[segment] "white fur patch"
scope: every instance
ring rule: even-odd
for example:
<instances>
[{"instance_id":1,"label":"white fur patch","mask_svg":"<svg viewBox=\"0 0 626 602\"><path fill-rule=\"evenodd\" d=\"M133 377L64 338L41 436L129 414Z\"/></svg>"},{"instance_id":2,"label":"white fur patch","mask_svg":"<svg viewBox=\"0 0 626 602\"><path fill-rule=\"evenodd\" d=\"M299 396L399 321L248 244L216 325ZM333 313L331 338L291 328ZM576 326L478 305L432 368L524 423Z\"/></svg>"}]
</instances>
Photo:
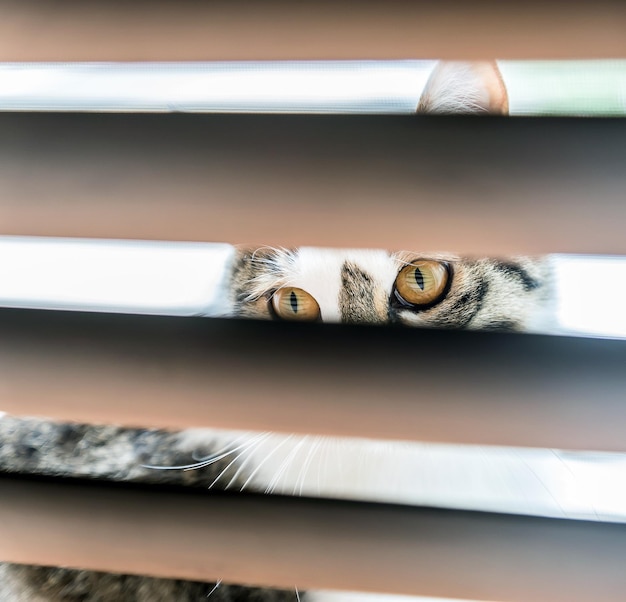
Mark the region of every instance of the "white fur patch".
<instances>
[{"instance_id":1,"label":"white fur patch","mask_svg":"<svg viewBox=\"0 0 626 602\"><path fill-rule=\"evenodd\" d=\"M401 263L387 252L378 250L342 250L307 247L301 247L296 251L276 250L276 256L269 259L262 257L252 259L265 264L266 269L250 283L250 299L256 298L275 288L287 286L301 288L314 297L320 307L322 320L328 322L341 322L339 299L342 286L341 277L342 268L346 261L356 263L360 269L368 274L384 290L391 291Z\"/></svg>"},{"instance_id":2,"label":"white fur patch","mask_svg":"<svg viewBox=\"0 0 626 602\"><path fill-rule=\"evenodd\" d=\"M322 320L329 322L341 322L341 310L339 304L339 299L342 286L341 277L342 268L345 262L353 262L363 271L372 277L375 282L385 290L391 290L397 274L398 268L397 263L386 251L366 250L340 250L303 247L298 253L292 280L293 285L303 289L313 296L319 304Z\"/></svg>"}]
</instances>

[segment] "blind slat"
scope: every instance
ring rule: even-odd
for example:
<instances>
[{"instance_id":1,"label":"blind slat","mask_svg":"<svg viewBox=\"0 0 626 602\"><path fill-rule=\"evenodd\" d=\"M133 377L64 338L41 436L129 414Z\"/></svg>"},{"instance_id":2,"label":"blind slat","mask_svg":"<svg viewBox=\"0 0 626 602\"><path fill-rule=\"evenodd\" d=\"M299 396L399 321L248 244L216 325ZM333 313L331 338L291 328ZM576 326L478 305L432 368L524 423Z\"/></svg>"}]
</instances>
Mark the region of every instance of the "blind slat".
<instances>
[{"instance_id":1,"label":"blind slat","mask_svg":"<svg viewBox=\"0 0 626 602\"><path fill-rule=\"evenodd\" d=\"M498 255L553 252L626 254L623 226L626 221L626 120L443 118L414 118L407 116L134 115L0 114L0 234L220 242L251 245L360 247Z\"/></svg>"},{"instance_id":2,"label":"blind slat","mask_svg":"<svg viewBox=\"0 0 626 602\"><path fill-rule=\"evenodd\" d=\"M467 512L306 499L162 492L89 484L38 482L4 477L0 478L0 560L200 580L210 580L293 589L342 589L518 602L533 600L538 602L604 600L623 600L623 559L626 552L626 529L624 525Z\"/></svg>"},{"instance_id":3,"label":"blind slat","mask_svg":"<svg viewBox=\"0 0 626 602\"><path fill-rule=\"evenodd\" d=\"M413 440L592 450L625 451L626 431L625 384L626 341L469 332L454 332L393 328L342 327L319 324L300 325L200 318L175 318L5 309L0 312L0 377L3 411L17 415L49 416L56 419L141 426L180 428L191 426Z\"/></svg>"},{"instance_id":4,"label":"blind slat","mask_svg":"<svg viewBox=\"0 0 626 602\"><path fill-rule=\"evenodd\" d=\"M357 11L350 2L300 2L270 1L260 5L244 0L205 3L189 0L175 2L125 2L97 0L78 4L66 1L53 3L4 0L0 5L0 61L134 61L157 60L277 60L423 58L441 59L574 58L618 58L626 56L626 14L623 3L607 0L566 5L555 1L502 3L490 1L472 2L471 8L458 0L434 3L412 2L360 2Z\"/></svg>"}]
</instances>

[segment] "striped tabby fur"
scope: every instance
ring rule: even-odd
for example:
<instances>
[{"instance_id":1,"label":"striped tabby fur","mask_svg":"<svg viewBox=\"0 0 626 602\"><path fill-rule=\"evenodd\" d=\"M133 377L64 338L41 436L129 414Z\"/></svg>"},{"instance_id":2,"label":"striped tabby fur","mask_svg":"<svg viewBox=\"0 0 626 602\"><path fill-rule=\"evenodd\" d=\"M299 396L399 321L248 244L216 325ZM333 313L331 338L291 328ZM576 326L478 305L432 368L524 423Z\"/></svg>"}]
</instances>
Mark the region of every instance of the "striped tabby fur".
<instances>
[{"instance_id":1,"label":"striped tabby fur","mask_svg":"<svg viewBox=\"0 0 626 602\"><path fill-rule=\"evenodd\" d=\"M301 288L316 299L320 307L322 321L347 323L400 324L419 327L457 328L518 331L539 331L548 329L552 314L553 293L549 258L467 259L446 255L432 255L408 252L358 251L303 248L293 250L271 249L243 250L239 253L233 273L231 295L235 315L254 318L268 319L273 317L268 301L276 290L286 286ZM414 261L423 259L444 262L450 269L449 289L438 303L423 309L408 309L394 304L393 287L400 268Z\"/></svg>"}]
</instances>

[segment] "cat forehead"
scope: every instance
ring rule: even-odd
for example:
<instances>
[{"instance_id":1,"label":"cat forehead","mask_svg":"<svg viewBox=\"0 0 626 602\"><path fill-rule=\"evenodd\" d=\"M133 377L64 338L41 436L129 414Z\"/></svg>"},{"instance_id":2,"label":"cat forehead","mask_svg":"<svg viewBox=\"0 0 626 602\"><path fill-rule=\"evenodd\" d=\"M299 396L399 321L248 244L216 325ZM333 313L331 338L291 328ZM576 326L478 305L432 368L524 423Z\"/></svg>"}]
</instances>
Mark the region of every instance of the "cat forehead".
<instances>
[{"instance_id":1,"label":"cat forehead","mask_svg":"<svg viewBox=\"0 0 626 602\"><path fill-rule=\"evenodd\" d=\"M340 250L303 247L299 249L293 260L292 269L289 280L292 285L303 289L313 296L319 304L322 320L337 322L341 321L341 311L340 298L346 276L345 271L349 267L351 278L369 278L368 286L381 289L389 289L396 278L398 262L386 251L371 250Z\"/></svg>"}]
</instances>

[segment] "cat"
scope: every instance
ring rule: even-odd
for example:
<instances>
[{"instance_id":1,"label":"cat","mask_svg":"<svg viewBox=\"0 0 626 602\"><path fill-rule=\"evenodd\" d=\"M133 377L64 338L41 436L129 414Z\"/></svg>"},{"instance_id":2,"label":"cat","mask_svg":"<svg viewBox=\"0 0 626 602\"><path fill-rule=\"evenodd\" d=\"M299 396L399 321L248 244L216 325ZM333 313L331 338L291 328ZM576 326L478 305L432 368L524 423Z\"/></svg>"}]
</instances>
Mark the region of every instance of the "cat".
<instances>
[{"instance_id":1,"label":"cat","mask_svg":"<svg viewBox=\"0 0 626 602\"><path fill-rule=\"evenodd\" d=\"M303 248L292 250L259 249L238 251L226 297L230 300L230 317L403 325L421 327L538 331L549 322L551 295L548 259L470 260L450 256L376 251L345 251ZM45 420L6 416L0 420L0 471L77 476L203 487L247 486L262 491L271 490L271 473L279 468L279 456L264 464L264 472L234 463L230 456L190 471L151 469L146 464L174 467L192 463L192 457L215 455L216 450L232 448L238 434L201 430L173 433L157 430L53 423ZM77 570L0 564L0 601L141 601L228 600L304 600L324 602L324 593L273 590L99 573ZM416 113L508 113L508 95L496 63L437 62L417 105ZM306 438L290 440L288 436L266 435L262 442L275 450L280 445L291 450L308 442ZM281 491L296 490L302 471L292 477L283 469L284 482L275 484ZM371 442L353 442L351 454L360 456ZM261 450L248 435L249 448Z\"/></svg>"},{"instance_id":2,"label":"cat","mask_svg":"<svg viewBox=\"0 0 626 602\"><path fill-rule=\"evenodd\" d=\"M552 293L550 258L472 259L401 252L307 248L291 249L240 249L231 268L231 277L225 295L230 298L230 316L242 318L406 325L424 327L526 331L539 330L550 321ZM347 441L301 436L239 433L192 429L177 434L154 430L62 424L32 419L6 417L0 421L0 470L185 485L189 487L246 489L294 494L312 491L310 480L321 481L325 494L361 499L369 489L392 486L388 469L376 465L396 456L395 465L408 456L403 444L353 440ZM6 590L11 585L9 600L92 600L192 600L204 598L216 585L46 568L3 565L0 576ZM211 595L217 600L295 600L295 592L249 589L221 584ZM328 450L334 443L345 473L328 466ZM173 467L194 464L192 456L208 458L197 463L197 470L154 470L149 465ZM301 600L324 602L324 594L301 593ZM351 469L368 457L368 471ZM303 458L308 468L302 471Z\"/></svg>"},{"instance_id":3,"label":"cat","mask_svg":"<svg viewBox=\"0 0 626 602\"><path fill-rule=\"evenodd\" d=\"M231 284L232 314L241 317L295 321L316 321L375 324L398 324L420 327L546 332L554 319L552 303L554 295L551 284L551 264L549 258L517 258L502 260L486 258L472 260L448 255L423 255L418 253L363 250L345 251L304 247L293 250L273 249L241 250L236 257Z\"/></svg>"},{"instance_id":4,"label":"cat","mask_svg":"<svg viewBox=\"0 0 626 602\"><path fill-rule=\"evenodd\" d=\"M437 63L429 77L416 109L417 113L442 114L476 114L487 113L497 115L509 115L509 102L507 89L496 61L468 62L441 61Z\"/></svg>"}]
</instances>

